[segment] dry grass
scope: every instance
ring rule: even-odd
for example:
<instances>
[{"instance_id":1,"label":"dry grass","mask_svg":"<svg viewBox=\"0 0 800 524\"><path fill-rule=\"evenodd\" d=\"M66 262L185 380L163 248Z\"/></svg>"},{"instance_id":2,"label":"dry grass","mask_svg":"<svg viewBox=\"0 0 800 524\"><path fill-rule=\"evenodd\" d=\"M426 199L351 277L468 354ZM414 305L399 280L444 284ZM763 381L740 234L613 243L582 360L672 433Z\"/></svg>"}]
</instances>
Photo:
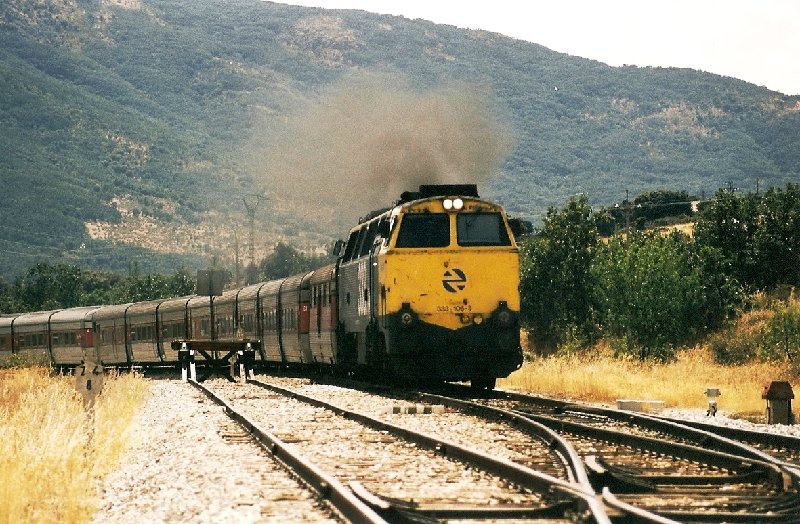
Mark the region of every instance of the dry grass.
<instances>
[{"instance_id":1,"label":"dry grass","mask_svg":"<svg viewBox=\"0 0 800 524\"><path fill-rule=\"evenodd\" d=\"M525 363L522 368L505 379L497 381L499 387L519 390L581 401L613 404L617 399L662 400L667 407L707 408L706 387L720 388L719 409L735 416L750 417L763 414L767 403L760 397L764 386L773 380L791 380L788 366L774 363L751 363L739 366L723 366L716 364L708 348L696 348L680 352L675 363L664 364L614 359L607 347L599 346L594 352L561 356L542 357Z\"/></svg>"},{"instance_id":2,"label":"dry grass","mask_svg":"<svg viewBox=\"0 0 800 524\"><path fill-rule=\"evenodd\" d=\"M131 419L144 399L148 386L144 380L132 375L112 376L107 380L92 419L83 408L82 399L76 391L73 377L51 376L48 370L39 368L0 370L0 523L35 522L81 523L91 521L97 500L96 482L116 465L123 449Z\"/></svg>"}]
</instances>

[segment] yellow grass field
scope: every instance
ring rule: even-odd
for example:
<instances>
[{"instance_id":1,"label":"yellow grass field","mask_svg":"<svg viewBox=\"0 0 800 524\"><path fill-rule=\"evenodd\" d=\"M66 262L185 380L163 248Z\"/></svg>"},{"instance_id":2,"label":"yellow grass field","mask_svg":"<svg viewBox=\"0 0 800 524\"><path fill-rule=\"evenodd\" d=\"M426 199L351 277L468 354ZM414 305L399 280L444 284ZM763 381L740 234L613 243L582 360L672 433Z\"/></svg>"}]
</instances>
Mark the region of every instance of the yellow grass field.
<instances>
[{"instance_id":1,"label":"yellow grass field","mask_svg":"<svg viewBox=\"0 0 800 524\"><path fill-rule=\"evenodd\" d=\"M52 376L46 368L11 369L0 371L0 524L38 522L83 523L91 520L97 500L97 481L115 467L124 448L132 417L144 400L148 387L147 381L132 374L108 377L92 417L84 410L82 397L76 391L74 378L69 376Z\"/></svg>"},{"instance_id":2,"label":"yellow grass field","mask_svg":"<svg viewBox=\"0 0 800 524\"><path fill-rule=\"evenodd\" d=\"M740 366L724 366L716 364L708 348L695 348L680 352L676 362L664 364L612 358L610 350L601 345L595 351L565 356L540 357L525 363L521 369L498 381L498 387L593 403L615 404L617 399L652 400L663 400L666 407L695 408L707 408L708 402L704 392L708 388L718 388L721 392L718 402L720 411L736 416L751 418L764 413L767 402L760 397L764 386L774 380L792 380L787 366L773 363L752 363Z\"/></svg>"}]
</instances>

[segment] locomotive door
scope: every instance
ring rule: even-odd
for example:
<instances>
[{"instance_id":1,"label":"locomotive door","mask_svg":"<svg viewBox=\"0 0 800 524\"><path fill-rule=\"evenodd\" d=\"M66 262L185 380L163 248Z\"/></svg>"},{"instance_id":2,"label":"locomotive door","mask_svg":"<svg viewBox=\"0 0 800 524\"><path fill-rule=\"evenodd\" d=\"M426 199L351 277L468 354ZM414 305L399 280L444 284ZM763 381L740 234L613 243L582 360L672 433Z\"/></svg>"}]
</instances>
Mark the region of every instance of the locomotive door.
<instances>
[{"instance_id":1,"label":"locomotive door","mask_svg":"<svg viewBox=\"0 0 800 524\"><path fill-rule=\"evenodd\" d=\"M381 294L378 262L379 258L378 255L382 246L382 239L378 237L371 248L368 261L369 268L368 273L369 305L369 321L367 328L368 363L381 369L385 364L386 360L386 346L384 336L378 321L382 298Z\"/></svg>"},{"instance_id":2,"label":"locomotive door","mask_svg":"<svg viewBox=\"0 0 800 524\"><path fill-rule=\"evenodd\" d=\"M369 296L369 325L376 325L379 312L378 303L380 297L378 269L378 252L380 251L381 243L376 241L371 248L369 256L368 282Z\"/></svg>"}]
</instances>

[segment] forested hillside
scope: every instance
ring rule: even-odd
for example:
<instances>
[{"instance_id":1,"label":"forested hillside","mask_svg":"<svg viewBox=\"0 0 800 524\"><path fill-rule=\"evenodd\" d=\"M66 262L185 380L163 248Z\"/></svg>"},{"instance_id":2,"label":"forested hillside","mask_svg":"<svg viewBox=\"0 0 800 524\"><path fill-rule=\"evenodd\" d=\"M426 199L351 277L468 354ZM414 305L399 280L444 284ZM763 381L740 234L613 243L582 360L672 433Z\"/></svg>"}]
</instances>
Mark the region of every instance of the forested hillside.
<instances>
[{"instance_id":1,"label":"forested hillside","mask_svg":"<svg viewBox=\"0 0 800 524\"><path fill-rule=\"evenodd\" d=\"M503 203L512 213L539 222L549 206L560 206L576 193L586 193L591 204L608 205L639 193L663 189L710 197L720 187L752 191L797 180L800 173L800 97L790 97L734 79L683 69L612 67L495 34L357 11L329 11L250 0L14 0L0 4L0 229L0 275L10 277L39 262L65 261L84 267L124 270L135 261L143 272L204 266L214 258L231 265L236 245L247 263L250 215L254 218L256 264L280 241L319 253L360 215L422 182L478 182L482 193Z\"/></svg>"}]
</instances>

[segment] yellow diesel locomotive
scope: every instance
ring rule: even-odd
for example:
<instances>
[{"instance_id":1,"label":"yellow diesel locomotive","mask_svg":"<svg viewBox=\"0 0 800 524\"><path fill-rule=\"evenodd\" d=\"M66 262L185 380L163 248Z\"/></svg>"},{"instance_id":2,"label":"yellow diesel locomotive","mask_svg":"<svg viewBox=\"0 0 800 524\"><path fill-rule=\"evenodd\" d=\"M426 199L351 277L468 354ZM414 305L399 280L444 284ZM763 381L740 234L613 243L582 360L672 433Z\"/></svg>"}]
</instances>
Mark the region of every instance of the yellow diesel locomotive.
<instances>
[{"instance_id":1,"label":"yellow diesel locomotive","mask_svg":"<svg viewBox=\"0 0 800 524\"><path fill-rule=\"evenodd\" d=\"M419 192L406 192L394 207L370 215L351 231L340 258L338 270L339 304L338 362L363 364L387 371L398 377L451 381L471 381L474 388L493 389L497 377L504 377L521 366L522 358L519 336L519 253L510 222L501 206L480 198L475 185L420 186Z\"/></svg>"}]
</instances>

